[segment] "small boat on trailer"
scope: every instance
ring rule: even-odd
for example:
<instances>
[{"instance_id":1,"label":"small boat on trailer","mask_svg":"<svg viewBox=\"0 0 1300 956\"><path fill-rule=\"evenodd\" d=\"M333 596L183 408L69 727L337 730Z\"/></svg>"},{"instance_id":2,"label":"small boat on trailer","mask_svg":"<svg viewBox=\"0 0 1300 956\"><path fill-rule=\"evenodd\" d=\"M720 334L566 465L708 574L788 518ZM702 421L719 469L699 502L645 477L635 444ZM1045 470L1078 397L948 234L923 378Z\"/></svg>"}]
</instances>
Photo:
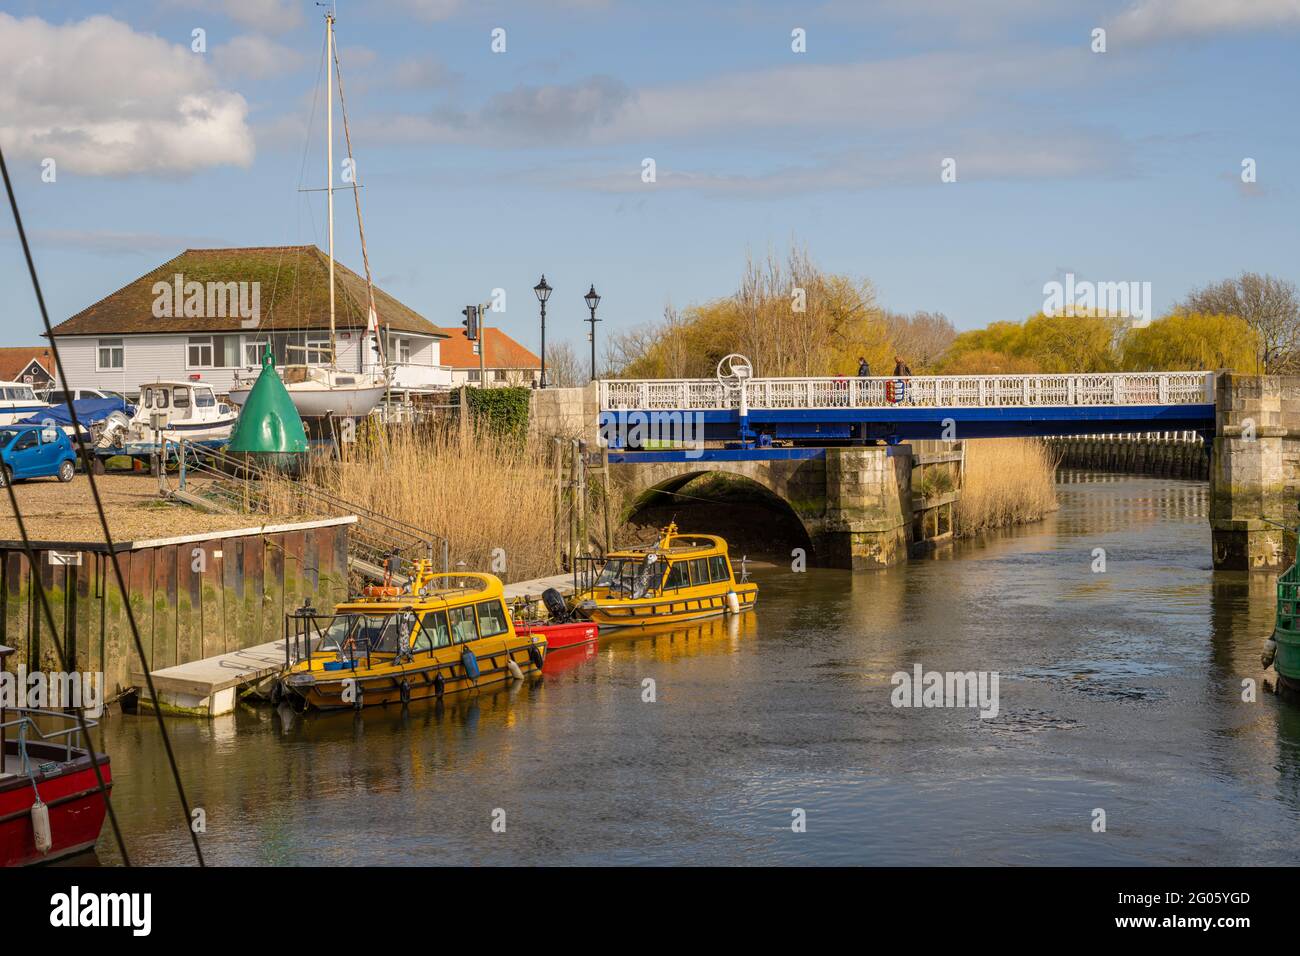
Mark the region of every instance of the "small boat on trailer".
<instances>
[{"instance_id":1,"label":"small boat on trailer","mask_svg":"<svg viewBox=\"0 0 1300 956\"><path fill-rule=\"evenodd\" d=\"M81 732L74 716L65 712L8 707L0 697L0 866L19 866L43 863L92 850L99 837L107 808L94 768L97 763L106 788L111 790L112 781L109 757L81 746ZM0 664L15 650L0 645ZM86 721L91 728L97 722Z\"/></svg>"},{"instance_id":2,"label":"small boat on trailer","mask_svg":"<svg viewBox=\"0 0 1300 956\"><path fill-rule=\"evenodd\" d=\"M541 670L548 648L545 634L518 632L506 610L502 582L492 574L433 572L429 561L419 560L406 590L391 584L365 588L361 597L338 605L332 615L297 612L286 620L286 649L301 640L303 658L289 667L280 681L280 695L307 707L324 710L370 706L440 697L524 677Z\"/></svg>"},{"instance_id":3,"label":"small boat on trailer","mask_svg":"<svg viewBox=\"0 0 1300 956\"><path fill-rule=\"evenodd\" d=\"M135 414L128 418L124 413L114 412L105 419L95 440L94 452L100 462L120 455L147 461L152 455L166 452L169 445L176 446L183 441L196 446L221 447L228 442L238 416L230 406L219 400L211 386L203 383L159 380L143 386Z\"/></svg>"},{"instance_id":4,"label":"small boat on trailer","mask_svg":"<svg viewBox=\"0 0 1300 956\"><path fill-rule=\"evenodd\" d=\"M597 623L603 628L679 623L725 614L737 614L755 607L758 585L748 581L743 569L738 581L731 564L725 539L712 535L678 533L675 523L670 523L654 545L611 552L603 559L582 559L575 563L576 582L572 610L577 617Z\"/></svg>"}]
</instances>

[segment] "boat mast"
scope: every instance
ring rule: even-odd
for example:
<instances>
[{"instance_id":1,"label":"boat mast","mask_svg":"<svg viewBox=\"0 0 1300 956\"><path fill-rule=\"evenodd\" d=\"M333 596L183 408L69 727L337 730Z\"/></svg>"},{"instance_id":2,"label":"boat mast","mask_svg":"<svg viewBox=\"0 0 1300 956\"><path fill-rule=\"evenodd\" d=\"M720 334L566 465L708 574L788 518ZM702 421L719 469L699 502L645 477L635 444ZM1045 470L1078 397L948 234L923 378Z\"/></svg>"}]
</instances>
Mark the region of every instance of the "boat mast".
<instances>
[{"instance_id":1,"label":"boat mast","mask_svg":"<svg viewBox=\"0 0 1300 956\"><path fill-rule=\"evenodd\" d=\"M332 11L326 13L327 32L327 172L329 271L329 338L330 366L333 370L336 366L335 297L334 254L333 162L333 121L332 100L333 78L333 33L334 15Z\"/></svg>"}]
</instances>

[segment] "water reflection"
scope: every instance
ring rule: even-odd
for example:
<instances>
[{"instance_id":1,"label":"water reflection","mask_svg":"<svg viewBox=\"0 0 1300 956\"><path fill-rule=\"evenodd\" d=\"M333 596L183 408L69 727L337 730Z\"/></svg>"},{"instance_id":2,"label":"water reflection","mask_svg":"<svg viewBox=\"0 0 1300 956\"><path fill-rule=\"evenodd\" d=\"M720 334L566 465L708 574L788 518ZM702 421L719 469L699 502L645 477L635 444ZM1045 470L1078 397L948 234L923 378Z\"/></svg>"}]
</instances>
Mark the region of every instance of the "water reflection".
<instances>
[{"instance_id":1,"label":"water reflection","mask_svg":"<svg viewBox=\"0 0 1300 956\"><path fill-rule=\"evenodd\" d=\"M1193 481L1066 474L1059 512L1038 525L1006 531L888 571L860 573L768 566L753 571L762 589L757 612L678 627L608 632L598 646L515 686L399 708L309 716L248 707L224 723L171 722L192 802L209 812L205 849L216 863L1076 863L1093 864L1293 862L1300 811L1300 706L1262 690L1254 704L1242 701L1242 680L1260 678L1258 647L1273 625L1273 577L1211 571L1205 485ZM115 800L139 862L186 862L187 851L154 729L148 719L114 718L106 727L116 778ZM998 671L1001 691L999 717L982 721L973 710L894 708L890 675L919 663L927 670ZM1106 808L1108 832L1091 832L1091 811ZM789 828L794 807L809 815L806 834ZM496 808L506 811L507 835L489 829Z\"/></svg>"}]
</instances>

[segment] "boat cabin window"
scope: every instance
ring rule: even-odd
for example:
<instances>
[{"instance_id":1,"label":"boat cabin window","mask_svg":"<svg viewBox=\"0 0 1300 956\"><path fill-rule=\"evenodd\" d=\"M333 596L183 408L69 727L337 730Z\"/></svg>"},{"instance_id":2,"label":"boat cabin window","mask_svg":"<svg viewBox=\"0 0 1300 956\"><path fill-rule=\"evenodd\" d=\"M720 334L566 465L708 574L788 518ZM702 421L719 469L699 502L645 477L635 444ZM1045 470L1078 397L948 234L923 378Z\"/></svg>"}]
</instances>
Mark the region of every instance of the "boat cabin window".
<instances>
[{"instance_id":1,"label":"boat cabin window","mask_svg":"<svg viewBox=\"0 0 1300 956\"><path fill-rule=\"evenodd\" d=\"M481 637L488 637L503 634L508 631L504 608L499 600L493 600L479 603L475 605L478 615L478 629Z\"/></svg>"},{"instance_id":2,"label":"boat cabin window","mask_svg":"<svg viewBox=\"0 0 1300 956\"><path fill-rule=\"evenodd\" d=\"M176 387L173 393L173 404L175 408L189 408L191 403L190 392L189 388L180 387Z\"/></svg>"},{"instance_id":3,"label":"boat cabin window","mask_svg":"<svg viewBox=\"0 0 1300 956\"><path fill-rule=\"evenodd\" d=\"M690 560L692 583L695 587L710 583L710 578L708 566L708 562L706 558Z\"/></svg>"},{"instance_id":4,"label":"boat cabin window","mask_svg":"<svg viewBox=\"0 0 1300 956\"><path fill-rule=\"evenodd\" d=\"M211 391L207 389L197 389L195 392L195 405L200 408L211 407L216 405L215 397Z\"/></svg>"},{"instance_id":5,"label":"boat cabin window","mask_svg":"<svg viewBox=\"0 0 1300 956\"><path fill-rule=\"evenodd\" d=\"M730 580L730 573L727 563L726 557L722 555L709 557L710 571L711 582L726 582Z\"/></svg>"},{"instance_id":6,"label":"boat cabin window","mask_svg":"<svg viewBox=\"0 0 1300 956\"><path fill-rule=\"evenodd\" d=\"M624 568L633 563L621 558L612 558L606 562L596 582L596 587L610 587L618 583L623 575Z\"/></svg>"},{"instance_id":7,"label":"boat cabin window","mask_svg":"<svg viewBox=\"0 0 1300 956\"><path fill-rule=\"evenodd\" d=\"M419 630L416 635L412 650L421 651L445 647L451 643L450 635L446 612L426 612L421 618Z\"/></svg>"},{"instance_id":8,"label":"boat cabin window","mask_svg":"<svg viewBox=\"0 0 1300 956\"><path fill-rule=\"evenodd\" d=\"M147 408L166 409L169 405L169 390L165 388L146 387L143 391L141 405Z\"/></svg>"},{"instance_id":9,"label":"boat cabin window","mask_svg":"<svg viewBox=\"0 0 1300 956\"><path fill-rule=\"evenodd\" d=\"M449 608L448 613L453 641L457 643L463 643L477 639L478 635L473 606Z\"/></svg>"},{"instance_id":10,"label":"boat cabin window","mask_svg":"<svg viewBox=\"0 0 1300 956\"><path fill-rule=\"evenodd\" d=\"M664 586L665 590L681 588L690 586L689 574L688 572L689 562L675 562L670 567Z\"/></svg>"},{"instance_id":11,"label":"boat cabin window","mask_svg":"<svg viewBox=\"0 0 1300 956\"><path fill-rule=\"evenodd\" d=\"M335 376L335 384L340 385L350 385L355 384L355 376Z\"/></svg>"}]
</instances>

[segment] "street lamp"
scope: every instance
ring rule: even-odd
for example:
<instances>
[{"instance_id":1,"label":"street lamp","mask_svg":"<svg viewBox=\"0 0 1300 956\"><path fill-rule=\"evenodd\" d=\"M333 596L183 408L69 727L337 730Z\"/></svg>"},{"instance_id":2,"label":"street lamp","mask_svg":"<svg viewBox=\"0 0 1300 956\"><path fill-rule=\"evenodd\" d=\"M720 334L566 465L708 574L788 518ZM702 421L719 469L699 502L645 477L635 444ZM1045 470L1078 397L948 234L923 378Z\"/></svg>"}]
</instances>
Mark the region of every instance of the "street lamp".
<instances>
[{"instance_id":1,"label":"street lamp","mask_svg":"<svg viewBox=\"0 0 1300 956\"><path fill-rule=\"evenodd\" d=\"M595 381L596 362L595 323L600 320L596 318L596 309L602 299L594 288L593 283L584 299L590 311L590 332L589 336L591 344L591 380Z\"/></svg>"},{"instance_id":2,"label":"street lamp","mask_svg":"<svg viewBox=\"0 0 1300 956\"><path fill-rule=\"evenodd\" d=\"M552 291L543 274L539 283L533 289L540 304L541 314L541 363L539 388L546 388L545 339L545 325L546 303Z\"/></svg>"}]
</instances>

